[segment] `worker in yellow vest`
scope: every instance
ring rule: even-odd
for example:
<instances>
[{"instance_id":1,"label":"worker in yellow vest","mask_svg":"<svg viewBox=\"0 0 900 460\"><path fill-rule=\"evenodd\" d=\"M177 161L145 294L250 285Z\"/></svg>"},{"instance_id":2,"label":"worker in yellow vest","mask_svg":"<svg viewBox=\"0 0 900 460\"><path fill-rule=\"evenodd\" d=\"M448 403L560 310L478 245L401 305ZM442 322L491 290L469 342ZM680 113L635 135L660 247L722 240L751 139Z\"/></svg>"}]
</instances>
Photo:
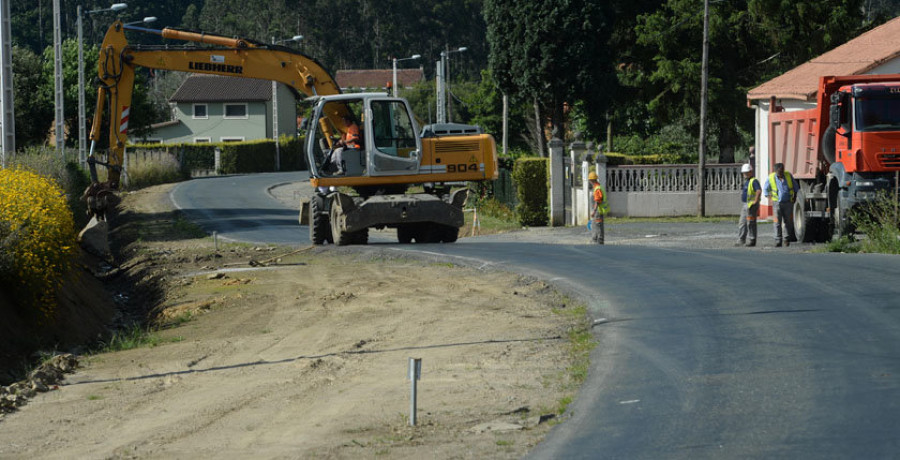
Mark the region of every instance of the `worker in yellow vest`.
<instances>
[{"instance_id":1,"label":"worker in yellow vest","mask_svg":"<svg viewBox=\"0 0 900 460\"><path fill-rule=\"evenodd\" d=\"M785 172L783 163L776 163L774 167L774 172L769 177L764 186L764 193L772 202L775 233L776 247L781 247L783 241L785 246L789 246L790 242L797 242L793 219L793 205L796 198L796 190L797 184L790 172ZM787 236L783 237L782 225L786 228Z\"/></svg>"},{"instance_id":2,"label":"worker in yellow vest","mask_svg":"<svg viewBox=\"0 0 900 460\"><path fill-rule=\"evenodd\" d=\"M591 171L588 176L592 191L591 212L590 214L592 235L591 242L598 244L604 244L604 217L608 212L608 206L606 200L606 195L605 191L599 182L597 174Z\"/></svg>"},{"instance_id":3,"label":"worker in yellow vest","mask_svg":"<svg viewBox=\"0 0 900 460\"><path fill-rule=\"evenodd\" d=\"M738 241L735 246L745 246L752 247L756 245L757 233L757 220L759 209L760 198L762 191L758 180L754 177L752 164L744 164L741 169L744 180L742 188L741 203L741 210L738 228Z\"/></svg>"}]
</instances>

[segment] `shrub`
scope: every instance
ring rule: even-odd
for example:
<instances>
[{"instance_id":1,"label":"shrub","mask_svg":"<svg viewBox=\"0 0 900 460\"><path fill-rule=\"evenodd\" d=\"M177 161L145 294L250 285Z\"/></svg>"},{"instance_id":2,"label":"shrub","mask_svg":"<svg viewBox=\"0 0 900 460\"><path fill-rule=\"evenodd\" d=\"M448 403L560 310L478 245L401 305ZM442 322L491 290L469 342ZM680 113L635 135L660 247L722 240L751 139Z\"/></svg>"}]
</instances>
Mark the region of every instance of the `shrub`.
<instances>
[{"instance_id":1,"label":"shrub","mask_svg":"<svg viewBox=\"0 0 900 460\"><path fill-rule=\"evenodd\" d=\"M72 156L73 161L67 161L53 149L45 147L28 147L11 158L8 165L15 168L32 172L38 175L52 179L63 189L69 207L77 218L76 224L80 227L87 223L85 202L81 200L81 195L89 184L90 180L86 171L82 170Z\"/></svg>"},{"instance_id":2,"label":"shrub","mask_svg":"<svg viewBox=\"0 0 900 460\"><path fill-rule=\"evenodd\" d=\"M11 284L10 289L20 306L25 307L24 316L39 320L50 320L54 318L55 294L64 274L69 270L74 256L77 253L72 212L68 208L62 191L55 181L22 169L0 169L0 254L0 278Z\"/></svg>"},{"instance_id":3,"label":"shrub","mask_svg":"<svg viewBox=\"0 0 900 460\"><path fill-rule=\"evenodd\" d=\"M133 155L129 154L128 173L128 189L134 189L141 188L166 183L177 182L188 177L182 170L175 156L157 151L155 155L143 156Z\"/></svg>"},{"instance_id":4,"label":"shrub","mask_svg":"<svg viewBox=\"0 0 900 460\"><path fill-rule=\"evenodd\" d=\"M858 211L851 214L851 220L858 230L866 234L866 238L861 243L861 251L866 252L900 254L900 208L894 197L882 192L873 200L863 205Z\"/></svg>"},{"instance_id":5,"label":"shrub","mask_svg":"<svg viewBox=\"0 0 900 460\"><path fill-rule=\"evenodd\" d=\"M549 219L548 205L549 201L548 183L549 179L549 160L545 158L521 158L516 161L512 175L516 187L519 204L517 206L516 211L520 224L526 226L546 226Z\"/></svg>"},{"instance_id":6,"label":"shrub","mask_svg":"<svg viewBox=\"0 0 900 460\"><path fill-rule=\"evenodd\" d=\"M136 153L144 151L165 151L180 159L182 172L187 178L194 169L211 170L215 165L215 151L218 147L221 151L219 173L232 174L275 171L275 142L269 138L243 142L213 143L154 144L136 144L129 146L129 151ZM282 136L279 140L280 171L294 171L307 169L303 137L290 137Z\"/></svg>"},{"instance_id":7,"label":"shrub","mask_svg":"<svg viewBox=\"0 0 900 460\"><path fill-rule=\"evenodd\" d=\"M611 152L605 154L609 160L608 166L632 165L645 165L668 164L684 164L697 162L697 160L688 155L678 154L650 154L636 155Z\"/></svg>"}]
</instances>

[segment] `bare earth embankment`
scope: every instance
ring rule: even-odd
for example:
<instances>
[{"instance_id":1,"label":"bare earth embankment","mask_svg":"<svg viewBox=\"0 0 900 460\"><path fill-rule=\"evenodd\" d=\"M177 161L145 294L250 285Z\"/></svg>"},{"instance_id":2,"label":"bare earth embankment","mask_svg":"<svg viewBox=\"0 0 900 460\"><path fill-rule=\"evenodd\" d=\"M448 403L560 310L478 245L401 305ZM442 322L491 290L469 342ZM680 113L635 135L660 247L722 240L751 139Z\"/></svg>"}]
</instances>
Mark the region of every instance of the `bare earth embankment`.
<instances>
[{"instance_id":1,"label":"bare earth embankment","mask_svg":"<svg viewBox=\"0 0 900 460\"><path fill-rule=\"evenodd\" d=\"M584 313L542 281L512 275L402 258L376 259L369 255L317 248L286 255L290 249L223 245L217 255L211 238L183 238L192 231L171 209L165 185L125 196L118 237L131 242L120 250L122 274L137 273L159 287L158 298L148 301L157 329L141 347L81 357L82 368L67 377L57 390L36 395L28 404L0 419L0 458L517 458L545 436L561 406L577 389L569 368L580 354L572 351L569 334L585 324ZM423 358L423 377L419 383L418 426L410 428L407 362L410 357Z\"/></svg>"}]
</instances>

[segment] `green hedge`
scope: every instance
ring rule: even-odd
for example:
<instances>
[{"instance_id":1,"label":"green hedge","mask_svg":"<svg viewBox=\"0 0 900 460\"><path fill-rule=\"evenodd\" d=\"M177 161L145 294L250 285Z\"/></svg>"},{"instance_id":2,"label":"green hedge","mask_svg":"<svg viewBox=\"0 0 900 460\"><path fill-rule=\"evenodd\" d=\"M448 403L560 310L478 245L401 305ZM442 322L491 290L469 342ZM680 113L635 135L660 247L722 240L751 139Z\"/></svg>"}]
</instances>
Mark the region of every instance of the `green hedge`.
<instances>
[{"instance_id":1,"label":"green hedge","mask_svg":"<svg viewBox=\"0 0 900 460\"><path fill-rule=\"evenodd\" d=\"M516 187L518 200L516 211L520 224L524 226L547 226L549 219L549 213L548 209L549 201L549 158L521 158L515 161L512 177Z\"/></svg>"},{"instance_id":2,"label":"green hedge","mask_svg":"<svg viewBox=\"0 0 900 460\"><path fill-rule=\"evenodd\" d=\"M275 143L270 138L243 142L213 143L151 144L130 144L128 150L133 152L142 150L163 151L174 154L180 159L182 170L187 173L196 169L214 169L216 147L221 149L220 166L219 173L228 174L275 171ZM305 139L300 137L292 138L283 137L279 140L280 146L280 171L307 170L303 148Z\"/></svg>"},{"instance_id":3,"label":"green hedge","mask_svg":"<svg viewBox=\"0 0 900 460\"><path fill-rule=\"evenodd\" d=\"M672 154L656 154L634 155L613 152L605 153L605 155L608 159L608 166L633 165L646 165L669 164L686 164L696 162L696 159L692 158L688 155Z\"/></svg>"}]
</instances>

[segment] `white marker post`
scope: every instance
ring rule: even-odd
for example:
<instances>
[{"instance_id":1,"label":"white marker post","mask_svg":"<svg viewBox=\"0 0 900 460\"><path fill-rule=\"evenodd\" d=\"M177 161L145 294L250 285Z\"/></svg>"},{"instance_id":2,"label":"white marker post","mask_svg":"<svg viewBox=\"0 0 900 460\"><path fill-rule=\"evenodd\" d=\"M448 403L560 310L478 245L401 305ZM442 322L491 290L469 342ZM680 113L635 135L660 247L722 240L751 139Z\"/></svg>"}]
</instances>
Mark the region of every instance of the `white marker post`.
<instances>
[{"instance_id":1,"label":"white marker post","mask_svg":"<svg viewBox=\"0 0 900 460\"><path fill-rule=\"evenodd\" d=\"M417 381L421 378L422 358L414 358L410 357L408 367L408 377L411 382L410 414L409 421L410 426L416 426L417 385Z\"/></svg>"}]
</instances>

